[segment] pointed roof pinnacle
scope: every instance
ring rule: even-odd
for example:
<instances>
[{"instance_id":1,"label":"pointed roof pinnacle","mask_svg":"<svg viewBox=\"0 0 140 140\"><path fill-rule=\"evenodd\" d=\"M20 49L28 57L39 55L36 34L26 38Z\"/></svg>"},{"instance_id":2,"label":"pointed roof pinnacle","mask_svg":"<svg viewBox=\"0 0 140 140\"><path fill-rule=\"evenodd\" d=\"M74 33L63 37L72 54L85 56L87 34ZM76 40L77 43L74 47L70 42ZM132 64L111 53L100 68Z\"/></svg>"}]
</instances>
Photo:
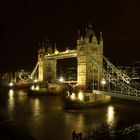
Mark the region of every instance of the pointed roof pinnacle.
<instances>
[{"instance_id":1,"label":"pointed roof pinnacle","mask_svg":"<svg viewBox=\"0 0 140 140\"><path fill-rule=\"evenodd\" d=\"M80 30L78 30L78 39L80 39Z\"/></svg>"},{"instance_id":2,"label":"pointed roof pinnacle","mask_svg":"<svg viewBox=\"0 0 140 140\"><path fill-rule=\"evenodd\" d=\"M88 28L92 28L92 23L90 22L89 21Z\"/></svg>"},{"instance_id":3,"label":"pointed roof pinnacle","mask_svg":"<svg viewBox=\"0 0 140 140\"><path fill-rule=\"evenodd\" d=\"M102 31L100 31L100 41L103 41Z\"/></svg>"}]
</instances>

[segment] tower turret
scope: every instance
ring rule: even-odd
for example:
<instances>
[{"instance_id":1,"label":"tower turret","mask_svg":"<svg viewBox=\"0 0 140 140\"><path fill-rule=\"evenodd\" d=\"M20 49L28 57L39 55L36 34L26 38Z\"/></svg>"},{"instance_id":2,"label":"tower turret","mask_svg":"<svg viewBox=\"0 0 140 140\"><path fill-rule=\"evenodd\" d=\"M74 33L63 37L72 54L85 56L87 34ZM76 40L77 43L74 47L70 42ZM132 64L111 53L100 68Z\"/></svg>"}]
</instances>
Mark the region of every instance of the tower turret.
<instances>
[{"instance_id":1,"label":"tower turret","mask_svg":"<svg viewBox=\"0 0 140 140\"><path fill-rule=\"evenodd\" d=\"M103 39L102 32L100 32L100 36L99 41L100 45L103 46Z\"/></svg>"},{"instance_id":2,"label":"tower turret","mask_svg":"<svg viewBox=\"0 0 140 140\"><path fill-rule=\"evenodd\" d=\"M45 52L45 48L43 47L44 48L40 48L38 51L38 65L39 63L38 68L38 77L39 81L43 81L43 77L44 71L43 70L44 64L43 64Z\"/></svg>"},{"instance_id":3,"label":"tower turret","mask_svg":"<svg viewBox=\"0 0 140 140\"><path fill-rule=\"evenodd\" d=\"M58 50L55 43L54 53L57 54L60 52Z\"/></svg>"},{"instance_id":4,"label":"tower turret","mask_svg":"<svg viewBox=\"0 0 140 140\"><path fill-rule=\"evenodd\" d=\"M98 43L96 36L94 35L92 38L92 39L91 43L97 45Z\"/></svg>"},{"instance_id":5,"label":"tower turret","mask_svg":"<svg viewBox=\"0 0 140 140\"><path fill-rule=\"evenodd\" d=\"M78 30L78 37L77 42L77 46L81 45L80 34L80 30Z\"/></svg>"},{"instance_id":6,"label":"tower turret","mask_svg":"<svg viewBox=\"0 0 140 140\"><path fill-rule=\"evenodd\" d=\"M93 42L92 41L92 37L94 36L94 32L92 26L92 24L90 22L88 26L86 29L86 38L90 39L89 40L89 43Z\"/></svg>"},{"instance_id":7,"label":"tower turret","mask_svg":"<svg viewBox=\"0 0 140 140\"><path fill-rule=\"evenodd\" d=\"M81 45L82 45L86 44L85 43L83 36L82 35L80 39Z\"/></svg>"}]
</instances>

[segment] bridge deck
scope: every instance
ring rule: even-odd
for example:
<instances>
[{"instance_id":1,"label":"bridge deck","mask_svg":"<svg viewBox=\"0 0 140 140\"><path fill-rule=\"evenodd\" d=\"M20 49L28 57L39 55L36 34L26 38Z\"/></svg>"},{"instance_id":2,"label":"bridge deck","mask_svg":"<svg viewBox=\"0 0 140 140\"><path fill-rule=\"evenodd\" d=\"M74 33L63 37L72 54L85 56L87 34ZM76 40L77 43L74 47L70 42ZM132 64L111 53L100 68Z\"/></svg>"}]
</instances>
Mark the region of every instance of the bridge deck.
<instances>
[{"instance_id":1,"label":"bridge deck","mask_svg":"<svg viewBox=\"0 0 140 140\"><path fill-rule=\"evenodd\" d=\"M58 54L53 54L45 55L45 58L48 59L61 59L70 58L77 57L77 50L68 50L70 51L65 51L57 53Z\"/></svg>"},{"instance_id":2,"label":"bridge deck","mask_svg":"<svg viewBox=\"0 0 140 140\"><path fill-rule=\"evenodd\" d=\"M128 93L124 93L111 91L109 92L110 91L105 91L93 90L94 93L99 94L109 95L109 96L117 98L130 100L135 101L136 101L140 102L140 96L136 95L133 93L134 94Z\"/></svg>"}]
</instances>

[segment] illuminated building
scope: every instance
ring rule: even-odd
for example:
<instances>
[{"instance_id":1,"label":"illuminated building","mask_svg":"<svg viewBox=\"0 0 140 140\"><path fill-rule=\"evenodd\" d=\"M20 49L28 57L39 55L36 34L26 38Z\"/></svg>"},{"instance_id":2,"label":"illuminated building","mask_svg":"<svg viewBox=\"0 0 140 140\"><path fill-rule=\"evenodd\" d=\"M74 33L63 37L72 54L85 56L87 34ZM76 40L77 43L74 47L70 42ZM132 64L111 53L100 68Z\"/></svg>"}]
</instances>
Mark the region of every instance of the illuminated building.
<instances>
[{"instance_id":1,"label":"illuminated building","mask_svg":"<svg viewBox=\"0 0 140 140\"><path fill-rule=\"evenodd\" d=\"M94 63L93 64L94 58L100 67L104 66L103 65L103 43L102 32L100 32L100 36L99 41L97 38L92 28L92 26L90 23L86 29L86 33L84 37L78 32L78 36L76 49L75 50L71 50L67 49L63 52L59 52L55 45L55 51L53 52L52 48L49 46L47 49L47 51L45 51L44 47L38 50L38 56L39 70L38 68L39 80L41 81L46 80L50 82L56 82L57 62L58 59L73 58L73 57L77 58L77 81L78 85L82 88L84 88L88 86L90 82L94 83L95 86L99 86L102 77L102 73ZM90 57L89 55L90 53Z\"/></svg>"}]
</instances>

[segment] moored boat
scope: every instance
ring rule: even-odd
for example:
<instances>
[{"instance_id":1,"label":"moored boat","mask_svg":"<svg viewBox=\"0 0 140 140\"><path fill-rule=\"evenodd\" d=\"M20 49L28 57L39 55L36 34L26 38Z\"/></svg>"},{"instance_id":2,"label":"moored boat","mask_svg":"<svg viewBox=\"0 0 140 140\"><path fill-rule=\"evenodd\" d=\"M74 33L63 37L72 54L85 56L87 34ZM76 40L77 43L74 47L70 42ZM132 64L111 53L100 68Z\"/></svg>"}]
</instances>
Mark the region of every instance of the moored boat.
<instances>
[{"instance_id":1,"label":"moored boat","mask_svg":"<svg viewBox=\"0 0 140 140\"><path fill-rule=\"evenodd\" d=\"M53 95L48 89L44 88L40 88L39 90L28 89L28 95L31 96L40 96L49 95Z\"/></svg>"},{"instance_id":2,"label":"moored boat","mask_svg":"<svg viewBox=\"0 0 140 140\"><path fill-rule=\"evenodd\" d=\"M58 93L56 89L55 90L51 84L51 86L43 87L45 86L40 86L40 84L36 84L38 83L31 85L31 86L28 90L28 95L31 96L38 96L51 95L58 95Z\"/></svg>"},{"instance_id":3,"label":"moored boat","mask_svg":"<svg viewBox=\"0 0 140 140\"><path fill-rule=\"evenodd\" d=\"M80 109L89 108L99 105L97 106L110 102L110 97L108 96L101 95L94 93L93 92L89 93L82 91L77 92L79 93L71 93L71 95L68 91L68 94L66 98L65 99L65 108L68 109Z\"/></svg>"}]
</instances>

